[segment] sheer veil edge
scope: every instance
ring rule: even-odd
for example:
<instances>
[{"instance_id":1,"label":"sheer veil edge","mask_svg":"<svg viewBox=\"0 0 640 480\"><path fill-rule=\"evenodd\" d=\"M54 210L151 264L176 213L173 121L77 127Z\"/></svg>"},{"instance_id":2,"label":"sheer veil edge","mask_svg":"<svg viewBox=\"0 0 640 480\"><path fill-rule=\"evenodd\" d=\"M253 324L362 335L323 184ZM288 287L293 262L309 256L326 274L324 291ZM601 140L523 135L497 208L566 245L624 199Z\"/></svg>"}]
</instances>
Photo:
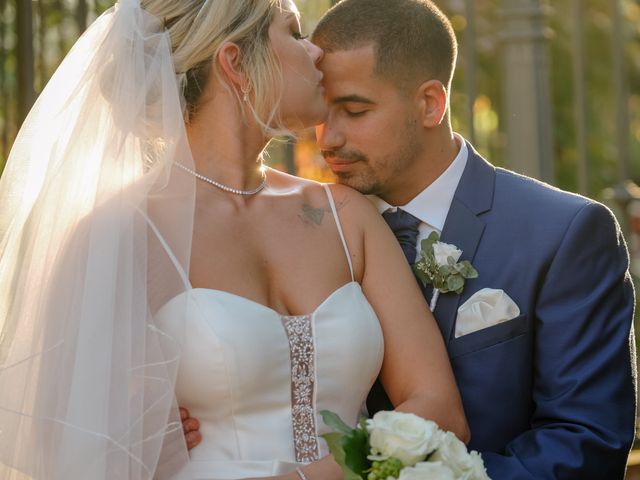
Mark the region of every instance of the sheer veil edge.
<instances>
[{"instance_id":1,"label":"sheer veil edge","mask_svg":"<svg viewBox=\"0 0 640 480\"><path fill-rule=\"evenodd\" d=\"M0 182L0 479L95 480L190 479L188 459L174 392L181 340L162 331L154 322L154 311L189 287L180 271L188 272L195 199L194 178L172 167L174 160L193 166L183 121L181 98L171 56L169 39L160 22L144 11L136 0L123 0L96 20L71 50L40 96L21 129ZM183 332L183 324L171 331Z\"/></svg>"}]
</instances>

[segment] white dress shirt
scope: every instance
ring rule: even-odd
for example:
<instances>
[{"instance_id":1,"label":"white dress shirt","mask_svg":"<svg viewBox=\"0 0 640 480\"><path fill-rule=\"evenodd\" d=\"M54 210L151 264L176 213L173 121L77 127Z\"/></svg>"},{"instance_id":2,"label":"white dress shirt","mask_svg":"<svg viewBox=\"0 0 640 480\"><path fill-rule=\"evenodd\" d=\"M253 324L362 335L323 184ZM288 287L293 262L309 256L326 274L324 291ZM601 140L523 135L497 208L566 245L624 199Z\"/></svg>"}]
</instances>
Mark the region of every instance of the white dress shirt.
<instances>
[{"instance_id":1,"label":"white dress shirt","mask_svg":"<svg viewBox=\"0 0 640 480\"><path fill-rule=\"evenodd\" d=\"M405 205L401 206L393 206L376 196L368 196L381 214L389 210L395 211L398 207L409 213L421 221L417 242L417 256L416 260L420 258L421 241L429 236L434 231L441 234L455 193L467 163L468 148L463 137L458 134L454 133L461 147L456 157L448 168L432 183Z\"/></svg>"}]
</instances>

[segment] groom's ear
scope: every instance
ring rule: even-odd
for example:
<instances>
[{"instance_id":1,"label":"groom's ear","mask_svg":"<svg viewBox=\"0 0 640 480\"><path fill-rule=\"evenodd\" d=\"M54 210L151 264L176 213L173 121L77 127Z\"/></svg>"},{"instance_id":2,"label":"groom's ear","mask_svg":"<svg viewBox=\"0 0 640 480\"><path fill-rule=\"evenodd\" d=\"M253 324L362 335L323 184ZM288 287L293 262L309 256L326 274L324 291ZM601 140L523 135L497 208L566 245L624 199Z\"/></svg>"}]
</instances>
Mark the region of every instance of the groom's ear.
<instances>
[{"instance_id":1,"label":"groom's ear","mask_svg":"<svg viewBox=\"0 0 640 480\"><path fill-rule=\"evenodd\" d=\"M432 128L441 124L445 118L448 106L448 94L444 85L439 80L430 80L423 83L418 87L417 94L417 100L419 104L423 127Z\"/></svg>"}]
</instances>

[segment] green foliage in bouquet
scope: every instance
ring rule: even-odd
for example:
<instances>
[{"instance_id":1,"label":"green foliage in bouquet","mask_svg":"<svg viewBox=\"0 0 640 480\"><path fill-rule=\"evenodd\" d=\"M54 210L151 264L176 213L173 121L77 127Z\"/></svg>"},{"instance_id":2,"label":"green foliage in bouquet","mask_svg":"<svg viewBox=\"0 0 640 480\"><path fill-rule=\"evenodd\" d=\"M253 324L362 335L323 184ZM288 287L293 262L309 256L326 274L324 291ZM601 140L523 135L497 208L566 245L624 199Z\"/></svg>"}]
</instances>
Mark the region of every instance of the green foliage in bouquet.
<instances>
[{"instance_id":1,"label":"green foliage in bouquet","mask_svg":"<svg viewBox=\"0 0 640 480\"><path fill-rule=\"evenodd\" d=\"M391 457L385 460L373 461L372 466L367 476L367 480L388 480L389 477L394 478L398 478L402 469L404 468L402 461L393 457Z\"/></svg>"},{"instance_id":2,"label":"green foliage in bouquet","mask_svg":"<svg viewBox=\"0 0 640 480\"><path fill-rule=\"evenodd\" d=\"M351 428L342 421L338 415L330 411L325 410L320 412L325 424L335 431L321 436L327 442L329 449L333 455L335 460L342 469L344 476L344 480L358 480L367 479L367 472L371 467L371 463L367 458L369 451L368 435L365 425L366 418L362 417L358 428Z\"/></svg>"},{"instance_id":3,"label":"green foliage in bouquet","mask_svg":"<svg viewBox=\"0 0 640 480\"><path fill-rule=\"evenodd\" d=\"M468 480L490 480L487 474L480 454L474 451L468 452L466 446L453 433L441 430L436 423L409 413L390 411L379 411L370 419L362 418L355 428L348 427L336 414L329 411L322 411L321 414L326 425L333 429L332 433L322 435L335 459L342 470L344 480L411 480L435 478L452 478Z\"/></svg>"}]
</instances>

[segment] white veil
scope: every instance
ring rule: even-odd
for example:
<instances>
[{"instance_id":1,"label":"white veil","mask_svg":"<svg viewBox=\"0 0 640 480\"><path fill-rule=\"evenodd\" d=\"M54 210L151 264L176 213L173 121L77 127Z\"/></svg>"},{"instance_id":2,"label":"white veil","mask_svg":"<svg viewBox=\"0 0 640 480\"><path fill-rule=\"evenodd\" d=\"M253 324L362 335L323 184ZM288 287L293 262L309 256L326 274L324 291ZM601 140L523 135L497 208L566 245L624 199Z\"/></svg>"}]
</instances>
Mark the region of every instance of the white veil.
<instances>
[{"instance_id":1,"label":"white veil","mask_svg":"<svg viewBox=\"0 0 640 480\"><path fill-rule=\"evenodd\" d=\"M93 480L188 478L186 449L174 393L180 339L168 336L154 325L153 313L170 299L189 288L185 275L189 264L195 195L195 178L172 167L174 159L193 168L183 121L181 96L172 61L169 38L161 23L142 9L137 0L123 0L99 18L78 41L41 94L17 137L0 182L0 479Z\"/></svg>"}]
</instances>

